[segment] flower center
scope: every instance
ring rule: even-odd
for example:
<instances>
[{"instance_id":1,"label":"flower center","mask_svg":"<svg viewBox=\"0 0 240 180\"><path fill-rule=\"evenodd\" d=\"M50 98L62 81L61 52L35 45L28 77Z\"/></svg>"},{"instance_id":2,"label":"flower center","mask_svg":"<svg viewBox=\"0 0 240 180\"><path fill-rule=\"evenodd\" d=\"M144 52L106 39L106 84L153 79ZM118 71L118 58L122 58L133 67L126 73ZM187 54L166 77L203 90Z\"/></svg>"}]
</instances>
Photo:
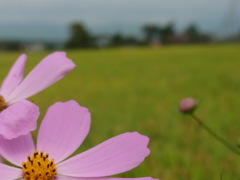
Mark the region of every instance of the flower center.
<instances>
[{"instance_id":1,"label":"flower center","mask_svg":"<svg viewBox=\"0 0 240 180\"><path fill-rule=\"evenodd\" d=\"M30 154L27 158L27 161L22 163L23 169L22 167L23 175L23 179L28 180L53 180L57 173L56 170L57 169L53 158L51 161L47 158L49 157L48 152L47 154L43 154L43 152L35 151L32 156L31 158Z\"/></svg>"},{"instance_id":2,"label":"flower center","mask_svg":"<svg viewBox=\"0 0 240 180\"><path fill-rule=\"evenodd\" d=\"M3 97L0 95L0 112L1 112L8 107L8 105L5 101Z\"/></svg>"}]
</instances>

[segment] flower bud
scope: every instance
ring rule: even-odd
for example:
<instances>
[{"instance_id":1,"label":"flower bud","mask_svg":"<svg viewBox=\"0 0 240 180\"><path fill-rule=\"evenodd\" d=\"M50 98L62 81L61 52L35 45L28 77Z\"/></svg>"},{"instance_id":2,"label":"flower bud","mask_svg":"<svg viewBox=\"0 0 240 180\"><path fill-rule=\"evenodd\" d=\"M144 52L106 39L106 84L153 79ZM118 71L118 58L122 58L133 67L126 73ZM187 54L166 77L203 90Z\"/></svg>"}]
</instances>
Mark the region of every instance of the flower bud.
<instances>
[{"instance_id":1,"label":"flower bud","mask_svg":"<svg viewBox=\"0 0 240 180\"><path fill-rule=\"evenodd\" d=\"M197 107L197 103L196 103L195 99L188 97L190 98L186 98L181 101L179 105L179 110L184 113L189 113L193 112L196 108Z\"/></svg>"}]
</instances>

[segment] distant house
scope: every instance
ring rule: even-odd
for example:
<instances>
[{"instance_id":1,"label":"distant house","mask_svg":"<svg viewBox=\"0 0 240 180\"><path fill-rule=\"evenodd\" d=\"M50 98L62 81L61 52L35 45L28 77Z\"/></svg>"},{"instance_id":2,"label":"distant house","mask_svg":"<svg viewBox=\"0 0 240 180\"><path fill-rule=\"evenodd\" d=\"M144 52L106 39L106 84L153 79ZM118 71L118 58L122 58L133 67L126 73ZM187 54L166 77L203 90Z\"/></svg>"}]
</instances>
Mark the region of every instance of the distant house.
<instances>
[{"instance_id":1,"label":"distant house","mask_svg":"<svg viewBox=\"0 0 240 180\"><path fill-rule=\"evenodd\" d=\"M190 37L188 35L182 34L180 35L170 35L168 39L169 39L169 43L176 44L185 44L190 43Z\"/></svg>"},{"instance_id":2,"label":"distant house","mask_svg":"<svg viewBox=\"0 0 240 180\"><path fill-rule=\"evenodd\" d=\"M43 51L47 49L46 45L43 43L37 42L35 43L28 43L23 45L23 49L27 51L38 52L39 52Z\"/></svg>"},{"instance_id":3,"label":"distant house","mask_svg":"<svg viewBox=\"0 0 240 180\"><path fill-rule=\"evenodd\" d=\"M153 40L151 42L151 46L154 47L158 47L162 45L161 41L158 39Z\"/></svg>"},{"instance_id":4,"label":"distant house","mask_svg":"<svg viewBox=\"0 0 240 180\"><path fill-rule=\"evenodd\" d=\"M160 36L159 35L155 35L151 37L150 42L151 46L153 47L157 47L162 45L160 38Z\"/></svg>"},{"instance_id":5,"label":"distant house","mask_svg":"<svg viewBox=\"0 0 240 180\"><path fill-rule=\"evenodd\" d=\"M111 38L109 36L105 35L101 35L97 37L96 40L96 45L101 48L106 47L110 44Z\"/></svg>"}]
</instances>

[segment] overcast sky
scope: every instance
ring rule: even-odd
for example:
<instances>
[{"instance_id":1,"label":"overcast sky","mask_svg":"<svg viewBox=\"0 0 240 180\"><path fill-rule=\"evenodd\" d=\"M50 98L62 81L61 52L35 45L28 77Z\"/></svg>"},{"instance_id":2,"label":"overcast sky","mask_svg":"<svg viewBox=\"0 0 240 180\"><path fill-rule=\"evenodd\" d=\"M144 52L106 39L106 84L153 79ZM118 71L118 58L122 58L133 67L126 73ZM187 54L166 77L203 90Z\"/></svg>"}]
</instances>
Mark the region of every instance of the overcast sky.
<instances>
[{"instance_id":1,"label":"overcast sky","mask_svg":"<svg viewBox=\"0 0 240 180\"><path fill-rule=\"evenodd\" d=\"M7 36L29 36L41 38L45 34L46 37L50 36L63 36L66 32L67 25L75 21L83 21L91 31L98 33L108 31L108 32L119 31L129 33L135 33L140 25L146 23L156 23L161 24L174 21L179 29L180 29L192 22L196 22L203 31L214 31L220 27L226 17L229 10L229 3L234 0L0 0L0 37ZM25 26L29 27L25 31ZM17 27L19 25L19 29L13 27ZM38 30L41 26L42 30ZM52 30L51 33L48 28ZM56 29L58 31L53 33Z\"/></svg>"}]
</instances>

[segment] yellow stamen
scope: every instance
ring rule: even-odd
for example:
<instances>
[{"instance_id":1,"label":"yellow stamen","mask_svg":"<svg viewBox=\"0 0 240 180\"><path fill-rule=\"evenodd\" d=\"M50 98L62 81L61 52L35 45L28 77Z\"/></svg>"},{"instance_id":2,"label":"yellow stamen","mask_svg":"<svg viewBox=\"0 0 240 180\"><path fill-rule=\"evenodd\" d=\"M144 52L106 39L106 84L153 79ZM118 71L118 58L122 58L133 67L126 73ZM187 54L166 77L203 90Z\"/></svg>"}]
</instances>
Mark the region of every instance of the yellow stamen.
<instances>
[{"instance_id":1,"label":"yellow stamen","mask_svg":"<svg viewBox=\"0 0 240 180\"><path fill-rule=\"evenodd\" d=\"M49 155L47 154L43 154L43 152L41 151L35 151L32 156L31 158L30 154L27 158L27 161L22 163L23 179L28 180L53 180L57 173L56 170L57 170L56 165L53 158L51 161L48 159Z\"/></svg>"},{"instance_id":2,"label":"yellow stamen","mask_svg":"<svg viewBox=\"0 0 240 180\"><path fill-rule=\"evenodd\" d=\"M0 95L0 112L1 112L8 107L8 105L5 101L3 97Z\"/></svg>"}]
</instances>

